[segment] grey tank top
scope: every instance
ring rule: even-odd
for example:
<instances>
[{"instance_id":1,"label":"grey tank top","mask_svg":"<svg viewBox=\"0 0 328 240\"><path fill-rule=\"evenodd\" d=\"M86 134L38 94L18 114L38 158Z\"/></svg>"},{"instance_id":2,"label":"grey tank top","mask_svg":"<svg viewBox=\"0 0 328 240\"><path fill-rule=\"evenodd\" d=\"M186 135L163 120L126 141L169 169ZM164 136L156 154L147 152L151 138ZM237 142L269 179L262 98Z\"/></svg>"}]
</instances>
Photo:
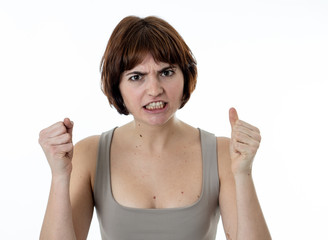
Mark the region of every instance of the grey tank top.
<instances>
[{"instance_id":1,"label":"grey tank top","mask_svg":"<svg viewBox=\"0 0 328 240\"><path fill-rule=\"evenodd\" d=\"M122 206L114 199L111 189L110 166L110 149L114 129L101 134L99 144L99 148L94 187L94 198L101 235L103 240L215 240L218 222L220 217L218 201L219 187L219 183L217 161L216 137L212 134L200 129L203 171L202 184L202 192L200 197L197 202L185 207L156 209L135 208Z\"/></svg>"}]
</instances>

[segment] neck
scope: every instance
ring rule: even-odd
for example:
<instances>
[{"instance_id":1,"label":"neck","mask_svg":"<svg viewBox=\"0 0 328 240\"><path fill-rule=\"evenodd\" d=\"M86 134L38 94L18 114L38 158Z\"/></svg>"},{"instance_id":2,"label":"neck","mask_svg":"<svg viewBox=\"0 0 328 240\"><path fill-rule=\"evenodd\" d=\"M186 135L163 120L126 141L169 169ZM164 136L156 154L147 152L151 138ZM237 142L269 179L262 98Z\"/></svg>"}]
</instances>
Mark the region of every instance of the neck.
<instances>
[{"instance_id":1,"label":"neck","mask_svg":"<svg viewBox=\"0 0 328 240\"><path fill-rule=\"evenodd\" d=\"M181 121L176 118L177 117L172 117L169 121L162 125L149 125L139 122L135 119L131 124L131 129L133 133L134 138L136 138L143 146L145 148L149 151L154 151L159 152L166 148L171 139L176 135L181 126Z\"/></svg>"}]
</instances>

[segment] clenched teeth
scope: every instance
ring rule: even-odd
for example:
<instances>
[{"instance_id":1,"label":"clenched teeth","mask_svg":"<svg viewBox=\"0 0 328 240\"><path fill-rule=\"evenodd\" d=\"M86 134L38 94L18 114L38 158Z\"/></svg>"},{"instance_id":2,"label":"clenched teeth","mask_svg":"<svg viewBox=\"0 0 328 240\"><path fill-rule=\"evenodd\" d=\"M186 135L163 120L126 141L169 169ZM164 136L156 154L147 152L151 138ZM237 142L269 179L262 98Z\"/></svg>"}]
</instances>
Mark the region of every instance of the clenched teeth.
<instances>
[{"instance_id":1,"label":"clenched teeth","mask_svg":"<svg viewBox=\"0 0 328 240\"><path fill-rule=\"evenodd\" d=\"M153 102L145 106L145 108L151 110L164 108L165 103L161 101L159 102Z\"/></svg>"}]
</instances>

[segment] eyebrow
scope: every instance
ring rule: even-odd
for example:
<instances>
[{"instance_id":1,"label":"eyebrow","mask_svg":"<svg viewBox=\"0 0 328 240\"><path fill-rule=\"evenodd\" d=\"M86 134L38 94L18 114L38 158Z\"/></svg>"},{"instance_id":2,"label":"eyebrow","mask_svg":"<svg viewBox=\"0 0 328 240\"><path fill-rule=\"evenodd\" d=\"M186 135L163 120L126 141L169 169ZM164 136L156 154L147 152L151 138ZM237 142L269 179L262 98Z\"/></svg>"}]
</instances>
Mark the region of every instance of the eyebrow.
<instances>
[{"instance_id":1,"label":"eyebrow","mask_svg":"<svg viewBox=\"0 0 328 240\"><path fill-rule=\"evenodd\" d=\"M134 75L142 75L142 76L147 74L142 72L136 71L132 71L134 72L130 72L124 75L127 75L125 76Z\"/></svg>"},{"instance_id":2,"label":"eyebrow","mask_svg":"<svg viewBox=\"0 0 328 240\"><path fill-rule=\"evenodd\" d=\"M133 75L139 75L143 76L147 74L146 72L134 71L130 72L127 72L129 73L125 74L126 76ZM156 72L160 73L169 69L176 69L176 66L172 65L170 65L168 66L163 68Z\"/></svg>"}]
</instances>

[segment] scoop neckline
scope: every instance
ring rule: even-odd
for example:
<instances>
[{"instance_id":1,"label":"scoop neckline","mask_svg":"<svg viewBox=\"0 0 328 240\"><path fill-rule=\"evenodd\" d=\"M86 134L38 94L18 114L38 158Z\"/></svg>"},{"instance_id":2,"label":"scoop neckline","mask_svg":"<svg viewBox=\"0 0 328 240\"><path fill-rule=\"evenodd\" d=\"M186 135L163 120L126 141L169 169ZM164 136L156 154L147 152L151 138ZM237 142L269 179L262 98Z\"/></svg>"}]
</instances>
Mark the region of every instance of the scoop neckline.
<instances>
[{"instance_id":1,"label":"scoop neckline","mask_svg":"<svg viewBox=\"0 0 328 240\"><path fill-rule=\"evenodd\" d=\"M112 199L116 206L125 210L137 212L162 212L181 211L185 210L190 209L199 205L202 200L204 195L205 183L205 168L204 159L203 148L202 131L200 128L196 128L199 130L199 135L201 148L202 164L202 188L200 196L197 201L193 202L192 204L180 207L160 208L138 208L125 206L121 204L115 199L112 191L111 178L111 161L110 157L112 138L113 140L114 132L117 127L115 127L112 131L112 133L110 137L111 138L107 147L109 148L107 159L108 159L108 166L107 171L109 171L109 180L108 178L109 184L109 191L111 199Z\"/></svg>"}]
</instances>

